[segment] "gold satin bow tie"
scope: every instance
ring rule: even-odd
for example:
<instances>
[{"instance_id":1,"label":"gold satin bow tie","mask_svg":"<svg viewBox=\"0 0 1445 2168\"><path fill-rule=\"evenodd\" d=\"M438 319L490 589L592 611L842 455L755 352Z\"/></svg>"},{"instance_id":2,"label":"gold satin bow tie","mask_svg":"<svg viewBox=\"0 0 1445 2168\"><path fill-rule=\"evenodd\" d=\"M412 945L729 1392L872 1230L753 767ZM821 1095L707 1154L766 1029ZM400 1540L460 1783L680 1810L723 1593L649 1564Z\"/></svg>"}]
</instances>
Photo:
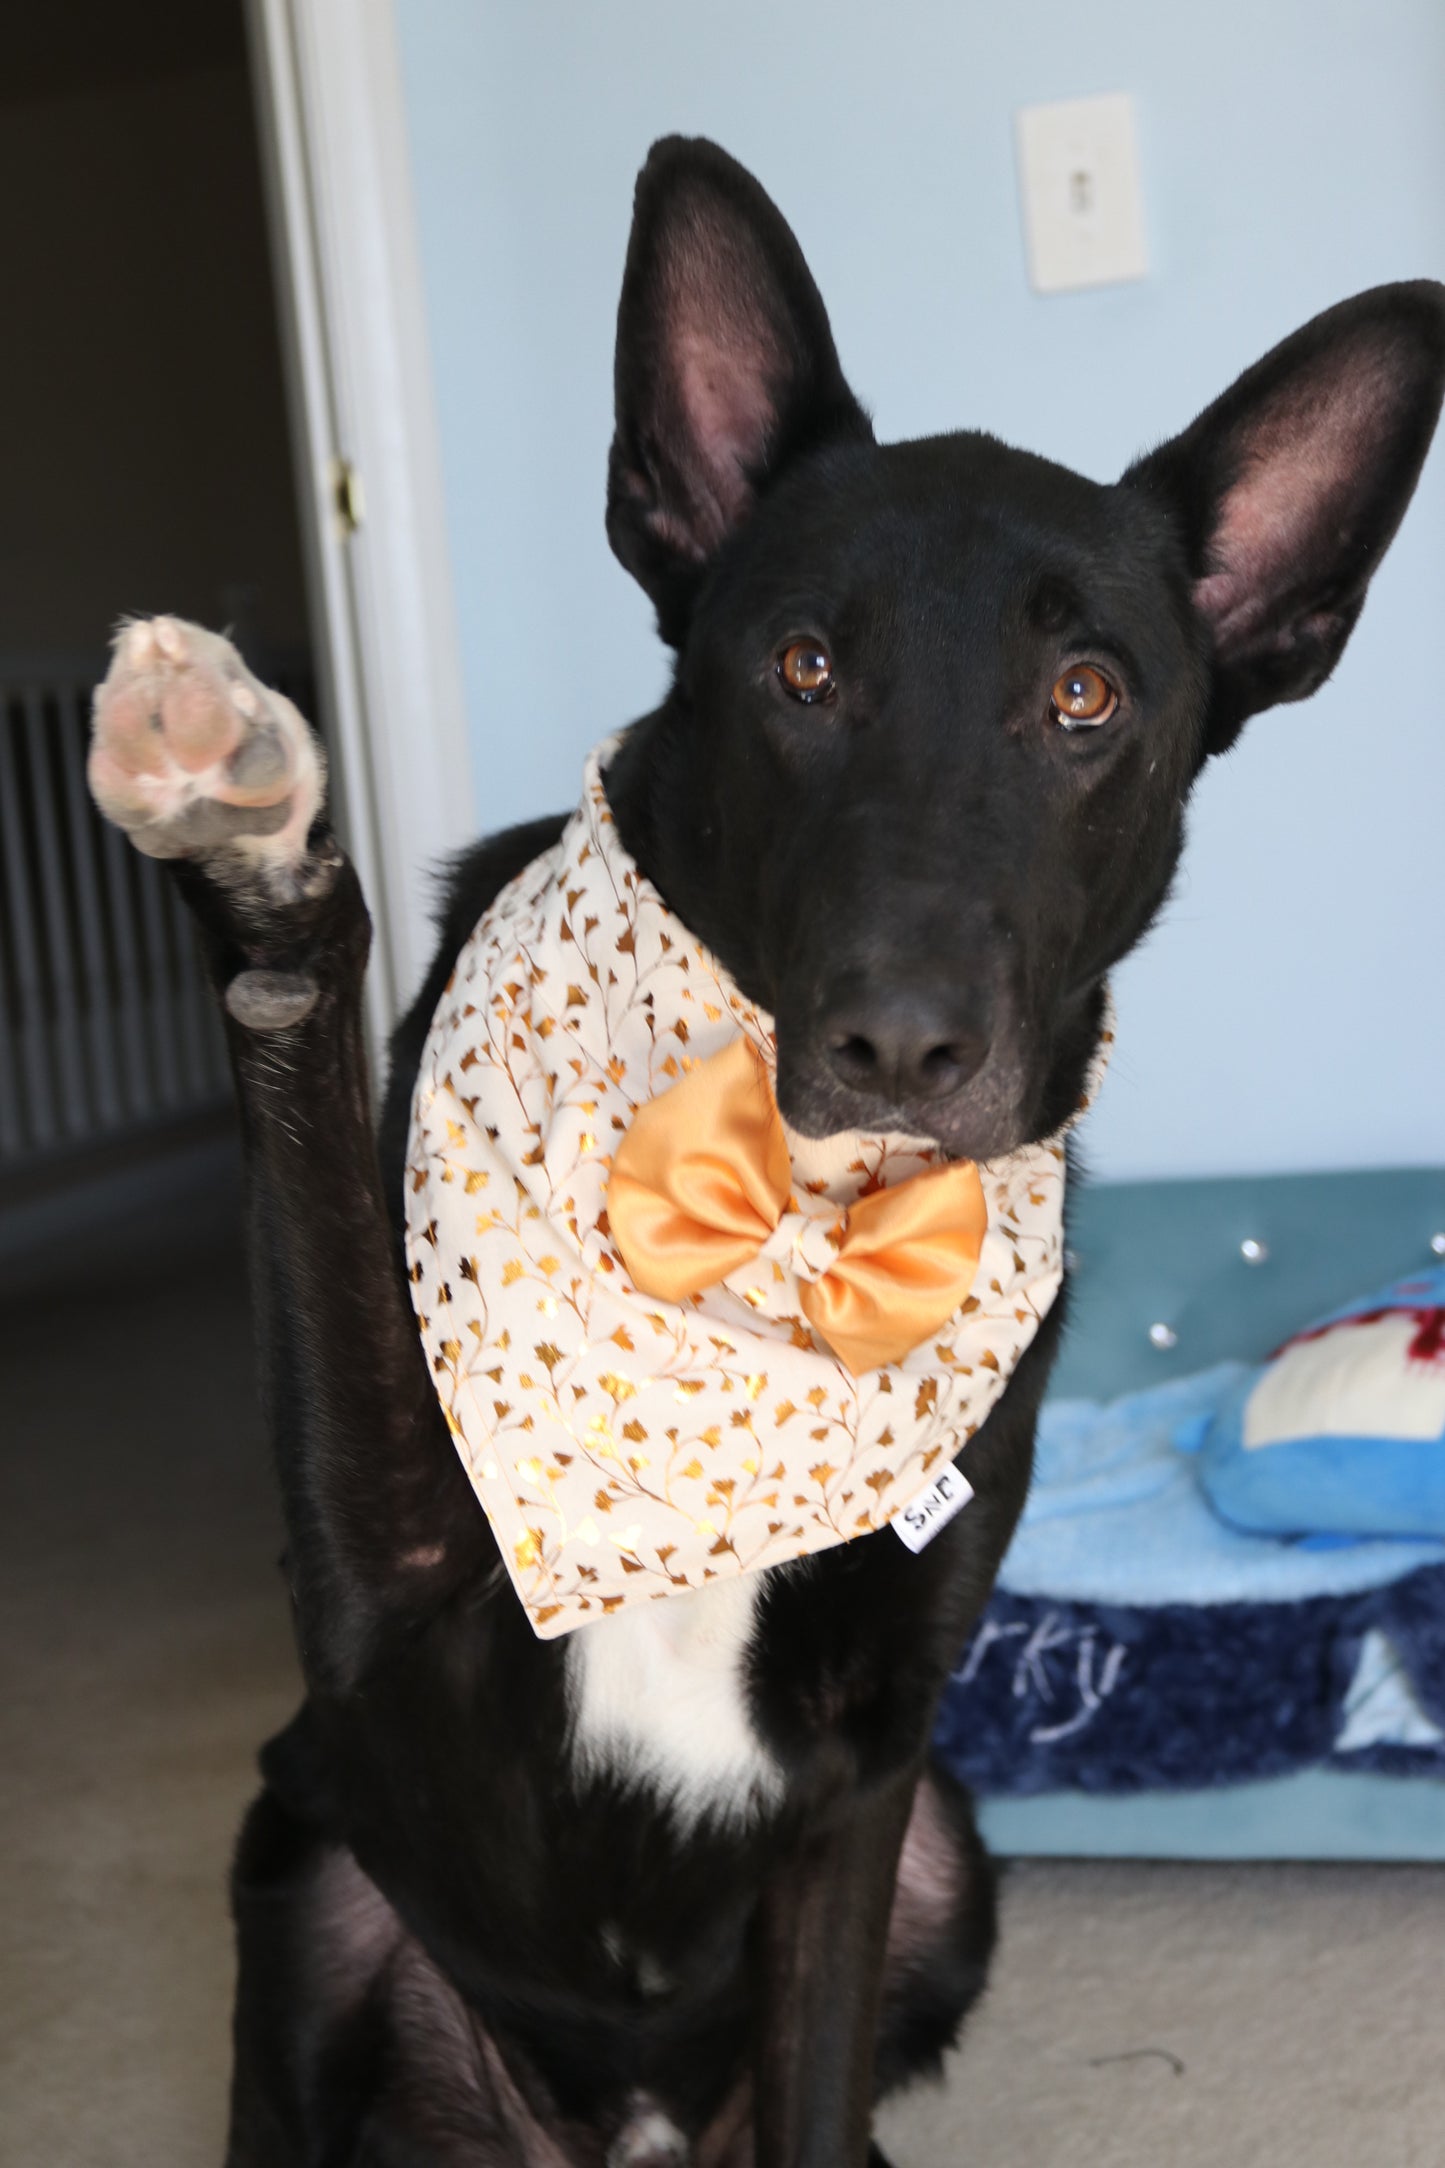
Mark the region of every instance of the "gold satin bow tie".
<instances>
[{"instance_id":1,"label":"gold satin bow tie","mask_svg":"<svg viewBox=\"0 0 1445 2168\"><path fill-rule=\"evenodd\" d=\"M679 1084L638 1109L613 1160L607 1198L608 1224L628 1272L640 1292L676 1302L715 1284L758 1253L794 1201L787 1142L764 1063L750 1041L743 1037L690 1071ZM845 1211L826 1238L837 1253L816 1280L801 1280L798 1297L809 1322L854 1375L902 1357L944 1323L970 1293L988 1220L976 1166L956 1161L860 1199Z\"/></svg>"}]
</instances>

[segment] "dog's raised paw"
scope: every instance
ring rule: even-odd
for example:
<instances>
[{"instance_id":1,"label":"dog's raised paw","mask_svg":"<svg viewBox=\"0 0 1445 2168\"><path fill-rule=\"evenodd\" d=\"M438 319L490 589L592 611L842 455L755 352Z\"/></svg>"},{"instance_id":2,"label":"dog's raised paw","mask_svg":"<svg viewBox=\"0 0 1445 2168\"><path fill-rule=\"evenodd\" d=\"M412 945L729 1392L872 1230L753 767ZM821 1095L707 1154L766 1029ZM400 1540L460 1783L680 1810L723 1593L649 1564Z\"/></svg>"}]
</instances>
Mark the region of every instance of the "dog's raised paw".
<instances>
[{"instance_id":1,"label":"dog's raised paw","mask_svg":"<svg viewBox=\"0 0 1445 2168\"><path fill-rule=\"evenodd\" d=\"M291 701L257 681L228 640L174 617L158 617L124 624L116 638L109 671L95 698L88 782L100 810L149 856L190 858L221 870L259 874L273 893L303 889L307 835L324 797L324 759L313 734Z\"/></svg>"}]
</instances>

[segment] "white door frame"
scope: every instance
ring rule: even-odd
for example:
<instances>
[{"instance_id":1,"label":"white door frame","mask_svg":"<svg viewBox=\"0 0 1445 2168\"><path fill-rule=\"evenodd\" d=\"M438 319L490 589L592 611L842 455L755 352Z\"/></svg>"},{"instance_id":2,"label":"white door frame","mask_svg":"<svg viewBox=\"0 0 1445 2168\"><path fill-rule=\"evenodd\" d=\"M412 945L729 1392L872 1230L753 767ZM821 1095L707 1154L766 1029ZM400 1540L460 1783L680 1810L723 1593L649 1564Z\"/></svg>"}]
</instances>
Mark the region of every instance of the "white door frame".
<instances>
[{"instance_id":1,"label":"white door frame","mask_svg":"<svg viewBox=\"0 0 1445 2168\"><path fill-rule=\"evenodd\" d=\"M321 696L336 757L338 825L367 892L377 931L367 993L373 1054L417 987L435 943L429 920L428 869L476 833L475 803L449 559L438 435L398 50L391 0L247 0L253 71L276 262Z\"/></svg>"}]
</instances>

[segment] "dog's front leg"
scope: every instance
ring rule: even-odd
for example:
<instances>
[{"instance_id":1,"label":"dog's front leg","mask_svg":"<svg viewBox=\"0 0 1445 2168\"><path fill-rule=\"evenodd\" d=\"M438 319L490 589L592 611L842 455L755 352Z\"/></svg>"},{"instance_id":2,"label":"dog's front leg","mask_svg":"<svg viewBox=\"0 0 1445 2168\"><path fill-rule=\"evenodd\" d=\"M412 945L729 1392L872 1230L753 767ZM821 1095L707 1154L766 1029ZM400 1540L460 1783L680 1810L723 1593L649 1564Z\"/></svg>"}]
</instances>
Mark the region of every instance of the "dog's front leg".
<instances>
[{"instance_id":1,"label":"dog's front leg","mask_svg":"<svg viewBox=\"0 0 1445 2168\"><path fill-rule=\"evenodd\" d=\"M260 1344L263 1396L281 1479L288 1526L288 1559L303 1661L313 1687L344 1688L367 1666L383 1628L429 1610L476 1571L485 1527L440 1416L383 1199L370 1110L360 999L371 928L357 879L325 825L320 751L292 704L256 682L227 641L165 617L125 627L97 699L90 779L99 806L144 852L176 861L180 885L203 927L209 964L224 1006L243 1133L251 1280Z\"/></svg>"},{"instance_id":2,"label":"dog's front leg","mask_svg":"<svg viewBox=\"0 0 1445 2168\"><path fill-rule=\"evenodd\" d=\"M755 2034L756 2168L864 2168L869 2160L875 2057L886 1941L898 1864L917 1781L917 1770L913 1769L865 1798L846 1819L810 1840L772 1875L761 1902L755 1936Z\"/></svg>"}]
</instances>

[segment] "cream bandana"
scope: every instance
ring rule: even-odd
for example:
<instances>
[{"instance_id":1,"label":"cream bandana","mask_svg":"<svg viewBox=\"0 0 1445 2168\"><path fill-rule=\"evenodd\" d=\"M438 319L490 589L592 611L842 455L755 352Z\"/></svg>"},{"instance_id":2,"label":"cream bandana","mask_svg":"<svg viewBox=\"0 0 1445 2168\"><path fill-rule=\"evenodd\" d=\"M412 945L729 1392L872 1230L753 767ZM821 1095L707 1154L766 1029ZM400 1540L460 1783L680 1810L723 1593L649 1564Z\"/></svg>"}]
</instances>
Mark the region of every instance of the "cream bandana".
<instances>
[{"instance_id":1,"label":"cream bandana","mask_svg":"<svg viewBox=\"0 0 1445 2168\"><path fill-rule=\"evenodd\" d=\"M552 1638L632 1603L775 1565L873 1531L913 1506L912 1523L953 1510L970 1495L949 1464L992 1409L1060 1287L1065 1150L1059 1137L978 1167L987 1223L971 1292L943 1326L899 1360L855 1375L809 1325L800 1292L820 1280L835 1257L840 1211L942 1163L937 1148L893 1136L847 1136L817 1144L788 1133L795 1192L755 1256L701 1293L671 1303L638 1292L612 1239L605 1206L612 1155L637 1110L744 1035L774 1073L774 1029L669 909L621 847L600 777L614 740L590 757L582 804L559 841L500 893L461 952L434 1019L418 1076L409 1145L406 1237L414 1306L451 1431L536 1633Z\"/></svg>"}]
</instances>

